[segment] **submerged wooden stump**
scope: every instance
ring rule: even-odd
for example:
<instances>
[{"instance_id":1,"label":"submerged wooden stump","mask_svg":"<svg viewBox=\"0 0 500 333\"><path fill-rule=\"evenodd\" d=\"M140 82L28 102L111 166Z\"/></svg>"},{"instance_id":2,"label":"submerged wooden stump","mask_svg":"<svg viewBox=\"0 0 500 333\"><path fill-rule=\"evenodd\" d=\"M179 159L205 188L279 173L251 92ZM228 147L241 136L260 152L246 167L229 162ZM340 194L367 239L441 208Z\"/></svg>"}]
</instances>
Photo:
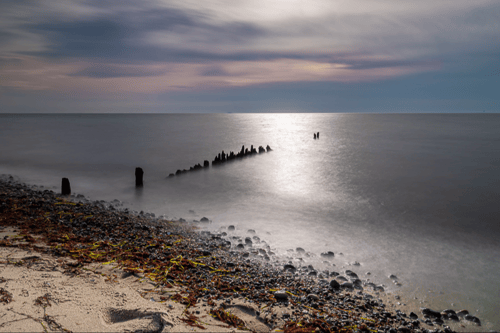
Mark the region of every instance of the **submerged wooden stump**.
<instances>
[{"instance_id":1,"label":"submerged wooden stump","mask_svg":"<svg viewBox=\"0 0 500 333\"><path fill-rule=\"evenodd\" d=\"M143 186L143 177L144 173L142 169L138 167L138 168L135 169L135 177L136 187L140 187Z\"/></svg>"},{"instance_id":2,"label":"submerged wooden stump","mask_svg":"<svg viewBox=\"0 0 500 333\"><path fill-rule=\"evenodd\" d=\"M68 178L62 178L62 182L61 193L63 195L69 195L71 194L71 190L70 183Z\"/></svg>"}]
</instances>

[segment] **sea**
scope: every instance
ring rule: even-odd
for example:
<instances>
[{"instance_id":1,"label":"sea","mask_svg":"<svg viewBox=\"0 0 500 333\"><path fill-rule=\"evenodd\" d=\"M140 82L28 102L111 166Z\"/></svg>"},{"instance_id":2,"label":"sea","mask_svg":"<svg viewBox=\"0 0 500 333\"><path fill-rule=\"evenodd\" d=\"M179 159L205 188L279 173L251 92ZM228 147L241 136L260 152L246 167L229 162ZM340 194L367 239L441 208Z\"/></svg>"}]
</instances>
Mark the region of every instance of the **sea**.
<instances>
[{"instance_id":1,"label":"sea","mask_svg":"<svg viewBox=\"0 0 500 333\"><path fill-rule=\"evenodd\" d=\"M62 177L70 179L72 192L82 194L93 200L118 200L131 210L149 212L172 219L199 220L206 216L212 223L198 223L200 228L218 231L234 224L236 235L246 237L250 228L270 246L279 262L291 261L297 266L310 264L319 270L338 271L353 270L362 278L384 285L389 297L401 296L398 302L440 311L449 308L456 310L466 309L482 321L481 327L455 325L456 330L500 330L500 114L242 114L227 114L0 114L0 174L12 174L24 182L60 191ZM201 170L168 177L172 173L213 159L219 153L237 152L252 145L256 148L270 146L272 151L230 161ZM144 186L136 189L134 173L137 166L144 170ZM308 252L301 260L290 255L299 246ZM319 253L333 251L336 256L330 261L325 261ZM392 274L397 276L398 285L388 276Z\"/></svg>"}]
</instances>

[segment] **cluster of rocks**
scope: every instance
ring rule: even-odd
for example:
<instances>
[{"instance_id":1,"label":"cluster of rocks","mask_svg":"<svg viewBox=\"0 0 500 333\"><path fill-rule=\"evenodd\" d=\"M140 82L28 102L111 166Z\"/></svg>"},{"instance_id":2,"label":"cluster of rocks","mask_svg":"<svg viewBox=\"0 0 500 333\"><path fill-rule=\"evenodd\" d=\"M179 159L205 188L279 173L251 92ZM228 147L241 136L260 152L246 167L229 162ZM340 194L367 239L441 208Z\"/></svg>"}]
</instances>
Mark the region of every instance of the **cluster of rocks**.
<instances>
[{"instance_id":1,"label":"cluster of rocks","mask_svg":"<svg viewBox=\"0 0 500 333\"><path fill-rule=\"evenodd\" d=\"M268 144L266 148L262 147L264 146L259 146L258 151L251 144L251 148L249 149L242 146L241 151L235 154L232 150L228 155L223 151L216 156L212 162L212 166L218 165L232 160L237 159L256 154L268 152L272 150ZM171 173L168 177L172 177L186 173L192 171L196 171L201 170L205 168L209 168L211 163L207 160L205 160L202 165L199 163L193 166L188 169L178 169L175 173Z\"/></svg>"},{"instance_id":2,"label":"cluster of rocks","mask_svg":"<svg viewBox=\"0 0 500 333\"><path fill-rule=\"evenodd\" d=\"M332 291L341 292L353 292L364 295L365 298L373 298L372 294L366 294L366 292L373 292L377 294L385 291L384 285L377 284L369 280L361 279L358 274L351 270L345 270L341 273L327 270L320 271L314 268L313 265L301 266L296 266L290 261L278 267L285 273L289 273L295 276L308 279L312 278L317 280L316 282ZM408 315L401 311L396 310L396 317L391 317L401 319L400 323L408 329L408 331L412 331L421 324L425 324L429 326L444 326L444 332L451 332L451 329L445 324L448 322L469 322L481 326L481 320L475 316L470 315L467 310L454 311L450 309L446 309L440 312L425 308L421 308L422 315L421 318L413 312ZM227 241L227 246L239 252L240 256L247 259L256 259L269 262L273 265L273 257L275 254L267 243L255 235L252 237L242 237L228 234L224 231L214 235L217 237L224 237ZM290 298L290 294L285 289L275 292L275 297L282 300ZM333 259L335 255L331 250L320 254L321 258L327 260ZM301 247L296 247L295 252L299 255L313 255ZM308 296L306 300L304 297L294 300L299 300L305 305L310 298L315 299L319 296L314 294ZM389 277L396 284L400 285L397 281L398 279L396 275L390 273ZM235 226L231 225L226 229L229 231L235 231ZM255 230L251 229L246 233L255 234ZM359 262L355 262L352 266L359 266ZM315 309L317 304L313 302L311 305ZM400 327L399 330L405 332L405 328ZM274 258L274 267L276 267L276 258ZM399 300L399 295L395 297ZM427 331L423 328L422 332ZM290 253L294 250L288 250Z\"/></svg>"},{"instance_id":3,"label":"cluster of rocks","mask_svg":"<svg viewBox=\"0 0 500 333\"><path fill-rule=\"evenodd\" d=\"M361 280L355 272L346 269L343 273L324 271L318 272L312 265L297 267L291 262L279 265L276 260L270 260L275 256L268 244L257 236L255 230L246 230L252 236L240 237L232 234L235 226L229 226L226 231L214 232L207 231L195 232L185 223L177 223L157 218L152 214L142 213L136 214L101 201L72 204L48 190L38 191L10 180L4 181L0 179L0 225L15 225L23 230L53 241L65 235L71 235L71 246L82 249L98 242L113 244L109 249L133 249L135 263L147 276L149 267L156 267L160 264L173 265L173 260L182 260L183 269L176 271L174 265L165 280L154 280L157 287L162 288L172 285L183 285L189 296L189 307L203 302L204 306L215 306L214 301L228 305L237 300L259 305L258 314L270 328L282 328L288 325L299 325L311 331L380 332L452 332L443 321L461 319L479 324L480 320L464 311L445 310L440 312L422 308L422 319L412 312L408 315L400 311L389 309L378 296L383 288ZM64 247L54 247L47 249L57 255L71 255ZM326 259L335 257L333 252L326 252L321 255ZM437 325L442 328L428 330L424 325ZM14 246L6 238L0 246ZM296 253L305 253L304 249L297 248Z\"/></svg>"}]
</instances>

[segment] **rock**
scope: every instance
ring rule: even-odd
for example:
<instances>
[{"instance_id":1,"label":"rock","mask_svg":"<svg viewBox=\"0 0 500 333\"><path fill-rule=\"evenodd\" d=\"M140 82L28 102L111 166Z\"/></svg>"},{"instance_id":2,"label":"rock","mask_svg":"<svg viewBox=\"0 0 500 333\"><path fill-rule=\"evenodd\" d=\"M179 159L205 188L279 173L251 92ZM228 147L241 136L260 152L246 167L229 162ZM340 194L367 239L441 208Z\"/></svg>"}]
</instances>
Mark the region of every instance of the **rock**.
<instances>
[{"instance_id":1,"label":"rock","mask_svg":"<svg viewBox=\"0 0 500 333\"><path fill-rule=\"evenodd\" d=\"M357 287L361 287L362 285L362 281L359 279L356 279L352 280L353 285Z\"/></svg>"},{"instance_id":2,"label":"rock","mask_svg":"<svg viewBox=\"0 0 500 333\"><path fill-rule=\"evenodd\" d=\"M411 331L410 329L404 326L400 326L399 328L398 326L397 332L404 333L410 333Z\"/></svg>"},{"instance_id":3,"label":"rock","mask_svg":"<svg viewBox=\"0 0 500 333\"><path fill-rule=\"evenodd\" d=\"M299 247L297 247L296 250L296 252L301 253L305 253L305 250L303 248Z\"/></svg>"},{"instance_id":4,"label":"rock","mask_svg":"<svg viewBox=\"0 0 500 333\"><path fill-rule=\"evenodd\" d=\"M246 231L249 233L254 234L257 232L255 230L251 229L250 229Z\"/></svg>"},{"instance_id":5,"label":"rock","mask_svg":"<svg viewBox=\"0 0 500 333\"><path fill-rule=\"evenodd\" d=\"M274 294L275 298L278 300L284 301L288 300L288 294L283 290L279 290L281 291L276 291Z\"/></svg>"},{"instance_id":6,"label":"rock","mask_svg":"<svg viewBox=\"0 0 500 333\"><path fill-rule=\"evenodd\" d=\"M234 231L235 230L235 226L234 225L230 225L229 227L228 225L228 230L230 231Z\"/></svg>"},{"instance_id":7,"label":"rock","mask_svg":"<svg viewBox=\"0 0 500 333\"><path fill-rule=\"evenodd\" d=\"M253 243L250 237L246 237L244 241L245 241L245 244L249 245L253 244Z\"/></svg>"},{"instance_id":8,"label":"rock","mask_svg":"<svg viewBox=\"0 0 500 333\"><path fill-rule=\"evenodd\" d=\"M480 320L476 317L469 314L466 314L464 317L465 320L470 321L475 323L479 326L481 326L481 324Z\"/></svg>"},{"instance_id":9,"label":"rock","mask_svg":"<svg viewBox=\"0 0 500 333\"><path fill-rule=\"evenodd\" d=\"M434 323L440 325L444 324L444 321L440 318L435 318L434 321Z\"/></svg>"},{"instance_id":10,"label":"rock","mask_svg":"<svg viewBox=\"0 0 500 333\"><path fill-rule=\"evenodd\" d=\"M308 275L309 276L317 276L317 271L313 270L309 272Z\"/></svg>"},{"instance_id":11,"label":"rock","mask_svg":"<svg viewBox=\"0 0 500 333\"><path fill-rule=\"evenodd\" d=\"M283 269L285 270L283 271L291 271L293 273L297 270L295 266L290 264L285 264Z\"/></svg>"},{"instance_id":12,"label":"rock","mask_svg":"<svg viewBox=\"0 0 500 333\"><path fill-rule=\"evenodd\" d=\"M209 219L205 217L203 217L199 220L202 222L209 222Z\"/></svg>"},{"instance_id":13,"label":"rock","mask_svg":"<svg viewBox=\"0 0 500 333\"><path fill-rule=\"evenodd\" d=\"M330 251L322 253L321 252L321 257L328 259L330 259L334 258L334 252Z\"/></svg>"},{"instance_id":14,"label":"rock","mask_svg":"<svg viewBox=\"0 0 500 333\"><path fill-rule=\"evenodd\" d=\"M446 309L442 311L441 314L443 315L456 314L456 312L454 310L450 309Z\"/></svg>"},{"instance_id":15,"label":"rock","mask_svg":"<svg viewBox=\"0 0 500 333\"><path fill-rule=\"evenodd\" d=\"M335 290L341 289L340 288L340 284L334 279L333 278L330 282L330 287Z\"/></svg>"},{"instance_id":16,"label":"rock","mask_svg":"<svg viewBox=\"0 0 500 333\"><path fill-rule=\"evenodd\" d=\"M457 314L451 313L449 314L448 315L448 319L449 319L453 321L458 322L459 320L459 316L458 318Z\"/></svg>"},{"instance_id":17,"label":"rock","mask_svg":"<svg viewBox=\"0 0 500 333\"><path fill-rule=\"evenodd\" d=\"M388 276L390 277L389 278L394 280L397 279L397 276L393 274L392 274Z\"/></svg>"},{"instance_id":18,"label":"rock","mask_svg":"<svg viewBox=\"0 0 500 333\"><path fill-rule=\"evenodd\" d=\"M441 318L441 316L440 312L436 311L426 308L421 308L421 312L425 315L431 317L437 318Z\"/></svg>"},{"instance_id":19,"label":"rock","mask_svg":"<svg viewBox=\"0 0 500 333\"><path fill-rule=\"evenodd\" d=\"M345 273L345 274L351 278L357 279L358 278L359 278L357 274L350 270L346 270Z\"/></svg>"},{"instance_id":20,"label":"rock","mask_svg":"<svg viewBox=\"0 0 500 333\"><path fill-rule=\"evenodd\" d=\"M340 288L347 289L354 289L354 287L353 283L349 282L345 282L340 285L342 287Z\"/></svg>"},{"instance_id":21,"label":"rock","mask_svg":"<svg viewBox=\"0 0 500 333\"><path fill-rule=\"evenodd\" d=\"M467 310L461 310L455 313L458 315L456 316L463 317L468 314L469 314L469 311Z\"/></svg>"},{"instance_id":22,"label":"rock","mask_svg":"<svg viewBox=\"0 0 500 333\"><path fill-rule=\"evenodd\" d=\"M417 316L414 312L410 312L409 317L411 319L415 319L413 320L418 319L418 314Z\"/></svg>"},{"instance_id":23,"label":"rock","mask_svg":"<svg viewBox=\"0 0 500 333\"><path fill-rule=\"evenodd\" d=\"M348 281L348 279L343 276L340 276L340 275L336 277L337 280L345 282L346 281Z\"/></svg>"},{"instance_id":24,"label":"rock","mask_svg":"<svg viewBox=\"0 0 500 333\"><path fill-rule=\"evenodd\" d=\"M243 244L239 244L235 247L238 249L244 249L244 245Z\"/></svg>"},{"instance_id":25,"label":"rock","mask_svg":"<svg viewBox=\"0 0 500 333\"><path fill-rule=\"evenodd\" d=\"M318 295L314 294L309 294L308 293L307 298L312 300L314 301L318 301L319 299Z\"/></svg>"}]
</instances>

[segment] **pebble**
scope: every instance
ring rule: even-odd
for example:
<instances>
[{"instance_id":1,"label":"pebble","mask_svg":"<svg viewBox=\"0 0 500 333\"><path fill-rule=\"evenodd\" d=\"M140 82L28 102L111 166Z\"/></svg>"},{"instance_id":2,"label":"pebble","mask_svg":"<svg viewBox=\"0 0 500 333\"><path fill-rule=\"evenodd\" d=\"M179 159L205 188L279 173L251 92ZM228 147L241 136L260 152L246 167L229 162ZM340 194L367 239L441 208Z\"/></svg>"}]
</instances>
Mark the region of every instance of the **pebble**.
<instances>
[{"instance_id":1,"label":"pebble","mask_svg":"<svg viewBox=\"0 0 500 333\"><path fill-rule=\"evenodd\" d=\"M479 325L480 327L481 325L481 324L480 320L476 317L469 314L466 314L464 317L465 320L473 322Z\"/></svg>"},{"instance_id":2,"label":"pebble","mask_svg":"<svg viewBox=\"0 0 500 333\"><path fill-rule=\"evenodd\" d=\"M330 251L326 251L328 252L321 253L321 257L328 259L330 259L334 258L334 252Z\"/></svg>"},{"instance_id":3,"label":"pebble","mask_svg":"<svg viewBox=\"0 0 500 333\"><path fill-rule=\"evenodd\" d=\"M288 294L283 290L279 290L281 291L276 291L274 294L275 298L278 300L287 300L288 298Z\"/></svg>"},{"instance_id":4,"label":"pebble","mask_svg":"<svg viewBox=\"0 0 500 333\"><path fill-rule=\"evenodd\" d=\"M335 290L336 290L340 289L340 285L338 281L337 283L337 281L333 279L333 280L330 281L330 287Z\"/></svg>"}]
</instances>

